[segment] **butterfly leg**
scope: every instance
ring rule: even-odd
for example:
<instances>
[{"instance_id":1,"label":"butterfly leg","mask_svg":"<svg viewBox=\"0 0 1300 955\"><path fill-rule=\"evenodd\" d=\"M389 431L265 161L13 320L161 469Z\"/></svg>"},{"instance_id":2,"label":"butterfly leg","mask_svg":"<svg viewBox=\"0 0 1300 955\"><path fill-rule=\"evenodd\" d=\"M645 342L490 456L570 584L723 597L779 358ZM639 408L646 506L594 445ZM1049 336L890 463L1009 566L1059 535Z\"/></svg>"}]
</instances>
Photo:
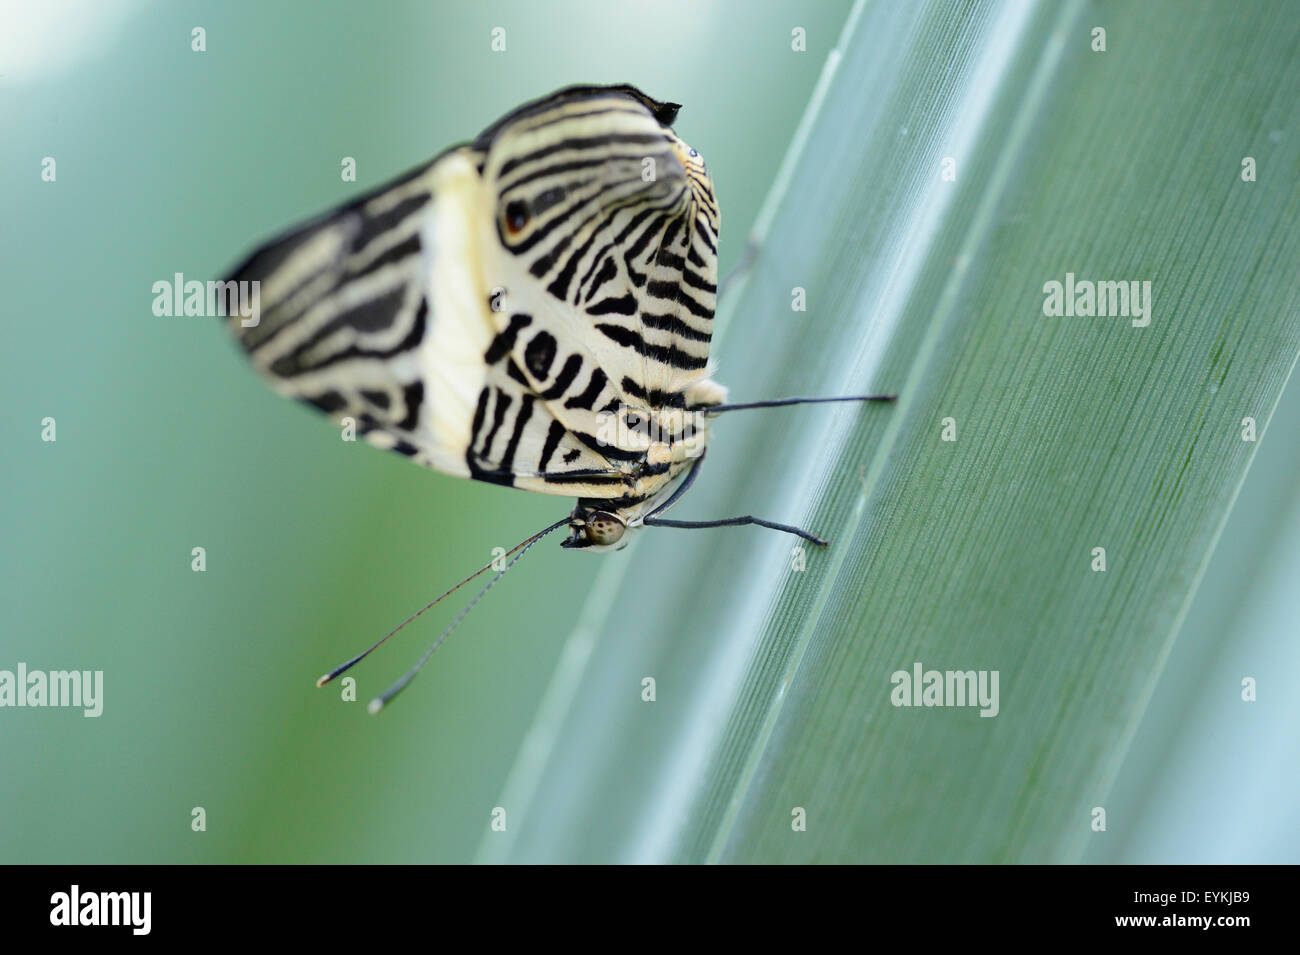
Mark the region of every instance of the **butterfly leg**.
<instances>
[{"instance_id":1,"label":"butterfly leg","mask_svg":"<svg viewBox=\"0 0 1300 955\"><path fill-rule=\"evenodd\" d=\"M769 521L749 515L732 518L700 522L671 520L650 517L644 520L645 526L655 526L690 529L709 528L732 526L755 525L788 533L797 536L823 548L828 546L828 542L809 532L793 526Z\"/></svg>"}]
</instances>

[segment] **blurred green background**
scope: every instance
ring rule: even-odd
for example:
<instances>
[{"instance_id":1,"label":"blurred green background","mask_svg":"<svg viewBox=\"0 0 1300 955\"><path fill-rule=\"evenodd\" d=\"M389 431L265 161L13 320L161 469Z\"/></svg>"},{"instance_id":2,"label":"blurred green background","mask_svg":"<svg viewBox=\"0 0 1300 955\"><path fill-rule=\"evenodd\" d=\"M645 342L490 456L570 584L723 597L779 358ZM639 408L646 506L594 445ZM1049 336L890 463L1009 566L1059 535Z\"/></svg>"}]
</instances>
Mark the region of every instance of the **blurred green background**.
<instances>
[{"instance_id":1,"label":"blurred green background","mask_svg":"<svg viewBox=\"0 0 1300 955\"><path fill-rule=\"evenodd\" d=\"M571 83L633 82L654 96L684 104L676 130L708 159L724 212L722 268L734 263L851 5L847 0L807 4L677 1L652 5L573 2L4 3L3 138L4 385L3 618L0 667L103 669L106 707L98 720L70 710L0 710L0 862L469 861L600 560L564 552L551 540L536 548L475 612L404 697L378 719L364 713L365 701L405 670L454 611L424 620L357 671L360 703L342 703L338 689L314 690L312 681L492 555L567 512L570 503L436 475L360 444L344 444L324 417L275 396L253 373L216 319L154 317L151 284L174 274L216 279L265 236L382 182L476 132L519 103ZM807 54L789 54L793 23L807 29ZM341 157L357 158L358 182L341 182ZM207 809L207 832L190 831L191 807ZM39 441L43 417L57 419L57 443ZM207 572L191 572L191 547L206 547ZM42 157L56 158L57 182L40 181ZM506 27L506 52L490 50L491 30ZM206 53L190 50L193 27L206 29Z\"/></svg>"},{"instance_id":2,"label":"blurred green background","mask_svg":"<svg viewBox=\"0 0 1300 955\"><path fill-rule=\"evenodd\" d=\"M627 82L684 105L676 130L708 159L723 210L722 271L736 263L853 5L848 1L373 3L4 2L0 58L3 320L10 341L0 354L5 439L0 666L105 671L104 715L87 720L76 710L0 709L0 862L454 862L501 858L702 858L673 844L696 785L731 778L705 765L710 734L742 708L727 694L737 681L784 665L785 644L737 640L702 623L635 645L668 613L655 600L623 628L606 626L603 603L640 590L700 602L700 619L761 615L781 578L743 576L747 552L782 563L784 543L742 536L648 542L604 559L566 553L546 540L502 582L396 704L372 719L364 702L406 669L461 604L439 608L357 669L358 703L311 682L492 555L567 512L568 502L447 478L340 437L325 418L271 394L214 319L154 317L152 284L162 278L218 278L262 238L408 169L526 100L572 82ZM1300 714L1278 682L1294 680L1300 531L1300 395L1293 383L1285 392L1107 801L1112 833L1088 843L1086 861L1296 861L1300 839L1296 800ZM881 256L824 288L846 288L843 315L868 292L899 309L903 293L883 266L900 245L956 241L963 221L929 220L937 235L873 234L879 222L910 222L893 207L927 211L915 174L947 129L964 130L949 81L982 61L905 59L914 74L893 75L903 42L962 50L965 40L909 7L865 4L880 32L879 75L839 75L840 96L872 98L874 173L842 190L873 218L849 226L850 254L877 241ZM977 53L1005 44L1025 72L1063 40L1052 23L1112 23L1115 64L1066 53L1083 108L1138 95L1146 49L1178 32L1183 6L1071 3L954 4ZM1191 4L1196 37L1222 32L1228 60L1207 65L1258 114L1232 118L1269 132L1247 147L1277 157L1269 173L1299 179L1294 142L1294 67L1274 87L1241 64L1263 31L1274 54L1299 34L1283 3L1221 3ZM865 354L810 331L808 368L744 341L771 316L724 314L720 378L748 400L776 374L787 391L820 391L820 372ZM668 658L694 678L694 713L712 713L696 747L670 734L687 709L603 710L610 672ZM737 468L735 448L788 437L796 419L733 422L701 507L778 499L792 465L784 459L740 486L719 479ZM1132 187L1117 158L1132 142L1095 142L1111 179L1087 179L1097 160L1083 151L1058 164L1042 141L1039 170L1057 164L1076 179L1075 205ZM518 850L485 841L492 807L520 791L535 799ZM564 712L536 716L554 675L584 727L551 752L537 726L564 726ZM825 713L826 727L855 742L848 765L898 725L858 726L865 710ZM1080 256L1088 249L1031 210L1012 209L994 230L1038 229ZM792 632L815 595L808 588L763 625ZM894 130L894 108L932 99L936 117ZM1244 673L1261 676L1262 704L1244 710L1231 691ZM841 473L827 513L845 516L859 475ZM732 848L731 858L783 858L759 839ZM573 792L575 779L615 779L620 792ZM1178 332L1144 356L1177 365ZM1212 121L1197 138L1238 161ZM928 820L886 816L901 842ZM765 282L783 295L790 282L775 255ZM829 637L831 677L855 675ZM956 810L972 787L935 781ZM744 703L760 715L770 687L760 682ZM580 672L594 646L607 651L584 684ZM841 418L824 417L800 439L810 444ZM358 182L340 181L342 157L357 158ZM791 55L791 27L806 30L807 53ZM44 417L57 419L57 443L39 440ZM207 571L191 572L192 547L206 548ZM40 181L44 156L57 159L57 181ZM192 807L205 807L207 831L191 832ZM1196 585L1190 577L1164 593L1176 602ZM492 28L505 27L507 51L491 51ZM1030 24L1023 36L998 36L1003 23ZM206 52L190 50L195 26L206 30ZM1170 119L1189 138L1200 116ZM999 319L970 314L964 333ZM928 311L903 332L921 338ZM840 859L872 848L842 843ZM617 592L619 560L633 568ZM698 706L717 673L718 695ZM798 194L782 208L798 219Z\"/></svg>"}]
</instances>

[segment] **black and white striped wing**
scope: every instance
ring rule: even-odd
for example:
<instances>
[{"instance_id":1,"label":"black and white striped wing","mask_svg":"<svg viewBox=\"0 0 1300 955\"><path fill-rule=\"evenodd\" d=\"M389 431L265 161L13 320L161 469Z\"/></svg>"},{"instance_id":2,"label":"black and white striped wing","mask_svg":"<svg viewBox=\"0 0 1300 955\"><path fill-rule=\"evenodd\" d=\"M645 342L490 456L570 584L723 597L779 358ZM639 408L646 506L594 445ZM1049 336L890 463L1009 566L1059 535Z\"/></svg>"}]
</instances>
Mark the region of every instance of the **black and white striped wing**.
<instances>
[{"instance_id":1,"label":"black and white striped wing","mask_svg":"<svg viewBox=\"0 0 1300 955\"><path fill-rule=\"evenodd\" d=\"M590 433L594 415L620 402L635 407L682 407L687 389L707 376L716 291L718 211L703 159L670 129L678 107L658 102L629 87L570 89L516 111L474 144L484 150L482 177L497 210L485 257L492 284L509 289L508 303L525 317L514 345L514 358L534 388L566 396L555 408L555 417L579 436Z\"/></svg>"},{"instance_id":2,"label":"black and white striped wing","mask_svg":"<svg viewBox=\"0 0 1300 955\"><path fill-rule=\"evenodd\" d=\"M367 441L445 473L557 494L614 495L613 481L582 477L548 482L536 476L554 470L590 475L611 470L607 461L561 428L512 363L491 307L478 247L479 222L487 215L474 152L463 148L444 155L426 167L261 248L238 269L232 280L259 283L257 322L232 316L229 324L252 361L280 394L310 403L340 421L351 417Z\"/></svg>"}]
</instances>

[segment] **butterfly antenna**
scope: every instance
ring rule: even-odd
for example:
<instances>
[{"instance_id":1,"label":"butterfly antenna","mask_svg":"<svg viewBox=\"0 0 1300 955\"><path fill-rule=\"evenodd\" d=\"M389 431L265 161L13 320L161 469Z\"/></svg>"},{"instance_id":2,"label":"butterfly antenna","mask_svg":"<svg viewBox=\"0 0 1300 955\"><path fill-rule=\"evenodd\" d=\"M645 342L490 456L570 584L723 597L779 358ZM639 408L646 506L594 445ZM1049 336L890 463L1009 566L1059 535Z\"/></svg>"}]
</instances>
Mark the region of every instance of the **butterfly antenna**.
<instances>
[{"instance_id":1,"label":"butterfly antenna","mask_svg":"<svg viewBox=\"0 0 1300 955\"><path fill-rule=\"evenodd\" d=\"M473 573L411 615L367 649L331 670L316 681L316 687L322 687L356 665L398 632L460 588L492 568L500 558L495 559ZM526 550L543 537L567 523L570 519L566 517L524 540L506 553L507 557L521 550ZM475 599L469 606L472 607L506 570L502 570ZM465 612L456 619L457 624L470 609L466 608ZM510 567L522 552L507 564L506 569ZM455 623L439 639L439 643L455 625ZM415 674L411 673L406 682Z\"/></svg>"},{"instance_id":2,"label":"butterfly antenna","mask_svg":"<svg viewBox=\"0 0 1300 955\"><path fill-rule=\"evenodd\" d=\"M414 679L436 650L457 627L484 596L527 551L545 535L568 522L566 518L518 545L519 553L512 557L505 567L489 580L453 621L444 630L406 674L368 704L368 711L372 714L376 714L407 686Z\"/></svg>"},{"instance_id":3,"label":"butterfly antenna","mask_svg":"<svg viewBox=\"0 0 1300 955\"><path fill-rule=\"evenodd\" d=\"M805 404L855 402L893 402L898 398L896 393L868 395L818 398L798 397L743 403L714 405L701 407L697 410L709 415L714 415L731 411Z\"/></svg>"}]
</instances>

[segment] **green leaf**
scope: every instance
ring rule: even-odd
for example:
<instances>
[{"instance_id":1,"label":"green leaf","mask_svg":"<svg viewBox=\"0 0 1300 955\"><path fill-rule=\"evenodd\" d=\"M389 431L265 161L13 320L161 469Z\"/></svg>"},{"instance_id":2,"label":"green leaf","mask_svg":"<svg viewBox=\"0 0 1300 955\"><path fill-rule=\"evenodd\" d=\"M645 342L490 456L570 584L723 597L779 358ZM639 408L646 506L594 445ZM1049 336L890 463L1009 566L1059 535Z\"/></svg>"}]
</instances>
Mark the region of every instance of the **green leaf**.
<instances>
[{"instance_id":1,"label":"green leaf","mask_svg":"<svg viewBox=\"0 0 1300 955\"><path fill-rule=\"evenodd\" d=\"M859 4L852 13L757 227L761 252L742 289L724 304L717 373L737 400L897 389L898 405L791 408L720 417L705 471L673 517L703 519L747 513L808 526L833 542L793 570L795 539L757 528L649 533L603 566L501 795L511 827L484 840L478 857L491 861L1078 861L1092 835L1092 807L1102 807L1258 444L1241 440L1242 418L1254 418L1262 437L1300 348L1295 277L1300 256L1300 142L1294 135L1294 105L1300 98L1300 25L1282 3L1169 3L1134 4ZM893 706L891 673L924 668L999 672L999 709ZM1044 315L1044 283L1077 279L1151 282L1152 319ZM806 290L807 311L792 311L793 288ZM1243 158L1256 160L1257 181L1242 180ZM806 810L807 831L792 830L794 807ZM655 702L641 700L643 678L655 679ZM1105 28L1106 51L1094 51L1094 27ZM941 439L949 417L957 440Z\"/></svg>"}]
</instances>

